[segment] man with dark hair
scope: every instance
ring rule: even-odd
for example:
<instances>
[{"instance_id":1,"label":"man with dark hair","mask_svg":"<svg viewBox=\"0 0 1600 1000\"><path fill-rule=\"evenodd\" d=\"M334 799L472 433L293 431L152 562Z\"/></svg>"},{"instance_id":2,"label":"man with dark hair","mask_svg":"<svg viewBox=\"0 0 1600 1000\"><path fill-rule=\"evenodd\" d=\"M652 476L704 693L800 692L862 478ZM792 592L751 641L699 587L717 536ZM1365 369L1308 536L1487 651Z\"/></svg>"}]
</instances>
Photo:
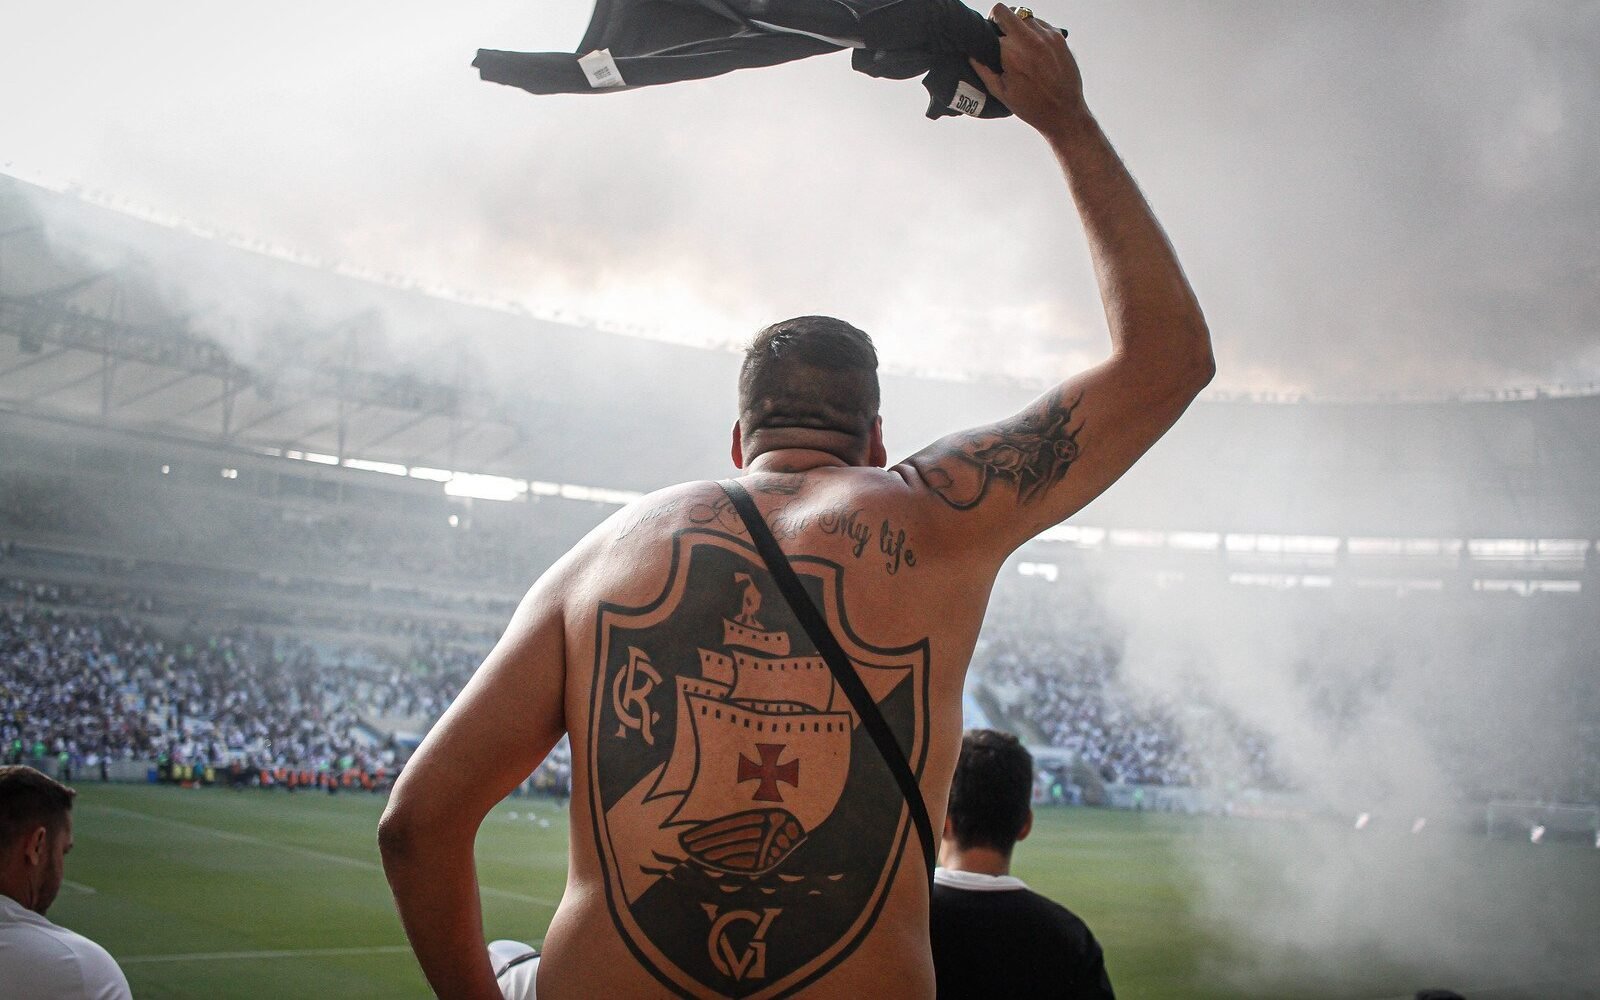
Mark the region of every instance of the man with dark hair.
<instances>
[{"instance_id":1,"label":"man with dark hair","mask_svg":"<svg viewBox=\"0 0 1600 1000\"><path fill-rule=\"evenodd\" d=\"M42 1000L127 1000L132 997L125 977L112 957L98 944L45 918L63 883L65 858L73 843L71 811L74 791L29 766L0 766L0 996Z\"/></svg>"},{"instance_id":2,"label":"man with dark hair","mask_svg":"<svg viewBox=\"0 0 1600 1000\"><path fill-rule=\"evenodd\" d=\"M1081 919L1009 874L1014 845L1032 831L1033 758L1013 735L992 730L972 730L965 733L951 788L932 898L930 929L939 1000L1003 997L1109 998L1113 995L1100 947Z\"/></svg>"},{"instance_id":3,"label":"man with dark hair","mask_svg":"<svg viewBox=\"0 0 1600 1000\"><path fill-rule=\"evenodd\" d=\"M757 453L785 448L787 442L798 441L808 448L819 448L845 462L854 462L864 452L870 465L880 467L888 460L882 446L876 349L866 333L839 319L808 315L777 323L762 330L747 350L739 378L739 417L732 436L734 465L741 466L746 447Z\"/></svg>"},{"instance_id":4,"label":"man with dark hair","mask_svg":"<svg viewBox=\"0 0 1600 1000\"><path fill-rule=\"evenodd\" d=\"M874 353L867 335L838 320L807 316L764 329L750 349L742 372L732 457L740 479L673 485L625 507L581 541L534 584L501 640L399 776L378 833L385 867L405 929L430 984L442 997L494 1000L535 985L545 1000L598 996L933 996L935 980L928 933L930 863L916 821L921 810L941 824L959 750L962 687L994 579L1010 552L1098 496L1177 420L1214 372L1208 332L1194 294L1149 207L1085 104L1077 66L1058 29L998 6L1003 75L977 67L990 92L1042 135L1061 167L1087 236L1112 338L1109 359L1058 384L1012 417L949 435L886 470ZM486 950L472 849L485 814L529 775L562 735L570 733L573 777L568 883L537 960ZM1040 192L1011 192L1007 198L1032 205Z\"/></svg>"}]
</instances>

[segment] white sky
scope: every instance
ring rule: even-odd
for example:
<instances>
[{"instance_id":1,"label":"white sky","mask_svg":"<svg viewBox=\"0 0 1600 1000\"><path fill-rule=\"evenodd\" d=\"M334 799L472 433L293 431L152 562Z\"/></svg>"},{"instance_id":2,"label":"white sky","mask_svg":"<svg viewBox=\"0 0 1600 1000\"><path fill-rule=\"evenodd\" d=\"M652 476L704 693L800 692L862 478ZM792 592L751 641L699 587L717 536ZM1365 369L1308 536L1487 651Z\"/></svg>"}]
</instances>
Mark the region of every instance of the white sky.
<instances>
[{"instance_id":1,"label":"white sky","mask_svg":"<svg viewBox=\"0 0 1600 1000\"><path fill-rule=\"evenodd\" d=\"M480 82L469 64L477 47L570 51L589 21L589 0L231 4L0 0L0 167L77 182L220 229L252 234L306 252L706 342L740 341L766 322L807 311L838 314L871 331L894 366L1046 376L1097 357L1106 343L1091 275L1064 188L1040 140L1018 121L924 120L922 87L853 74L844 54L642 91L542 98ZM1035 10L1071 30L1091 103L1166 224L1206 308L1218 345L1221 387L1353 392L1420 391L1600 379L1600 4L1586 3L1044 3Z\"/></svg>"}]
</instances>

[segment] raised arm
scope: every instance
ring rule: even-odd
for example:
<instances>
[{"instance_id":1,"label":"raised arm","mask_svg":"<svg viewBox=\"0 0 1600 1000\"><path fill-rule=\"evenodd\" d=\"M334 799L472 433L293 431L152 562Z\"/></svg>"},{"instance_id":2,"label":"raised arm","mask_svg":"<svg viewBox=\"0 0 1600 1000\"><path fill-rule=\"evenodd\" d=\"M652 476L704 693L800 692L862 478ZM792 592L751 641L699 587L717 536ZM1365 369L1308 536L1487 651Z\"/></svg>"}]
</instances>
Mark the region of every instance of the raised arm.
<instances>
[{"instance_id":1,"label":"raised arm","mask_svg":"<svg viewBox=\"0 0 1600 1000\"><path fill-rule=\"evenodd\" d=\"M1209 335L1201 310L1169 242L1137 186L1085 104L1078 67L1060 32L1037 18L1022 19L1001 4L992 12L1001 29L1002 74L972 64L990 90L1045 138L1061 166L1085 231L1111 336L1110 359L1059 384L1008 420L950 435L908 459L903 468L911 483L924 485L951 516L953 535L981 546L998 545L1008 551L1081 508L1111 485L1173 424L1214 373Z\"/></svg>"},{"instance_id":2,"label":"raised arm","mask_svg":"<svg viewBox=\"0 0 1600 1000\"><path fill-rule=\"evenodd\" d=\"M433 991L446 1000L502 1000L486 953L473 852L477 831L486 813L532 771L564 732L564 629L555 589L546 576L524 599L507 631L401 772L378 830L382 861L407 935Z\"/></svg>"}]
</instances>

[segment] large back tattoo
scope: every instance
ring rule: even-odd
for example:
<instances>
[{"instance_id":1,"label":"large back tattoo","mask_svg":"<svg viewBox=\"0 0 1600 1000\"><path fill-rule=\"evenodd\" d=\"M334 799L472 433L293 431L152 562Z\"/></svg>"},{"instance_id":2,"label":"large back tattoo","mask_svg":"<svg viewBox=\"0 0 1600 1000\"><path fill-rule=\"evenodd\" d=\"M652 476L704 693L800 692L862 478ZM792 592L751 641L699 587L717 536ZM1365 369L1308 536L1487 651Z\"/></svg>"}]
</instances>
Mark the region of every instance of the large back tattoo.
<instances>
[{"instance_id":1,"label":"large back tattoo","mask_svg":"<svg viewBox=\"0 0 1600 1000\"><path fill-rule=\"evenodd\" d=\"M776 997L790 995L843 961L875 923L907 847L910 830L905 802L873 744L749 542L721 531L694 528L676 533L668 582L659 597L644 607L599 606L588 747L591 810L613 921L635 955L663 984L685 997ZM873 647L855 634L843 611L844 567L821 558L795 557L791 561L919 775L926 757L928 641L896 648Z\"/></svg>"}]
</instances>

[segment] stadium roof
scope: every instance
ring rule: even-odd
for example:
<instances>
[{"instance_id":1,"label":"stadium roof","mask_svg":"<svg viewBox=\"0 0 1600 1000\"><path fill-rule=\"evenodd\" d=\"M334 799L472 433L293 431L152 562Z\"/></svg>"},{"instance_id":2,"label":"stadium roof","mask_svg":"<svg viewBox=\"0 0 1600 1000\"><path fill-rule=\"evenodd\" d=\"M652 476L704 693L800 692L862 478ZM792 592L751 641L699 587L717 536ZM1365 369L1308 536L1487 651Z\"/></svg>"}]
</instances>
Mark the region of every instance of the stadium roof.
<instances>
[{"instance_id":1,"label":"stadium roof","mask_svg":"<svg viewBox=\"0 0 1600 1000\"><path fill-rule=\"evenodd\" d=\"M679 480L726 474L727 433L733 417L736 354L586 329L379 284L258 254L121 215L0 177L0 408L220 445L641 491ZM1468 537L1600 537L1600 394L1534 395L1510 401L1312 402L1201 401L1132 472L1077 518L1085 524L1170 530ZM891 375L884 379L884 413L892 452L907 452L949 431L1013 413L1032 395L1027 387L985 382L951 382ZM197 281L218 292L213 300L195 291Z\"/></svg>"}]
</instances>

